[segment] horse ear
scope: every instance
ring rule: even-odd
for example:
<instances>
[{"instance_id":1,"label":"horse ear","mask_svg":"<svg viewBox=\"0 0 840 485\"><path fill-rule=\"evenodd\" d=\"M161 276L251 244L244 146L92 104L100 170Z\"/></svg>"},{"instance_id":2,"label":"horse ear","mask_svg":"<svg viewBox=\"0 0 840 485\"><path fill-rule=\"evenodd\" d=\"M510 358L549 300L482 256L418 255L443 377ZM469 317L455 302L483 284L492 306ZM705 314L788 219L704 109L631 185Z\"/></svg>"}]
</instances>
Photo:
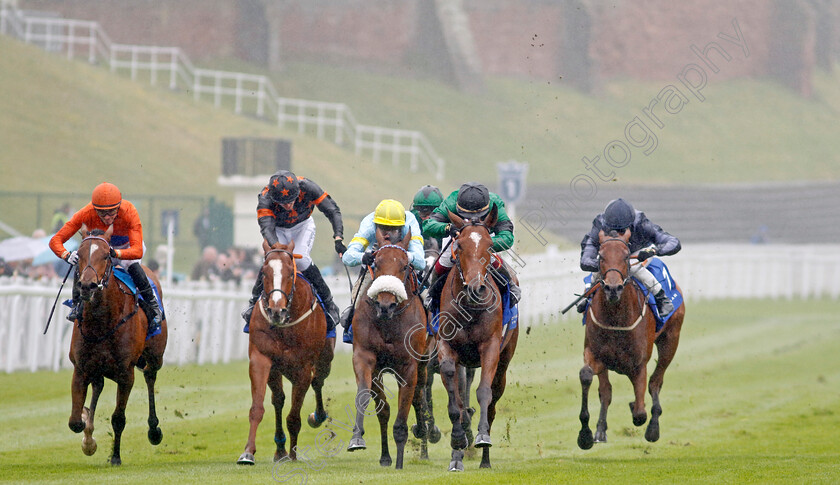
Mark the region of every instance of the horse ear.
<instances>
[{"instance_id":1,"label":"horse ear","mask_svg":"<svg viewBox=\"0 0 840 485\"><path fill-rule=\"evenodd\" d=\"M402 248L407 250L409 246L412 236L410 227L406 232L406 234L400 242L399 244Z\"/></svg>"},{"instance_id":2,"label":"horse ear","mask_svg":"<svg viewBox=\"0 0 840 485\"><path fill-rule=\"evenodd\" d=\"M264 254L268 252L271 249L266 240L263 240L262 245L263 252Z\"/></svg>"},{"instance_id":3,"label":"horse ear","mask_svg":"<svg viewBox=\"0 0 840 485\"><path fill-rule=\"evenodd\" d=\"M288 252L293 253L293 251L295 244L293 238L289 243L286 249L287 249Z\"/></svg>"},{"instance_id":4,"label":"horse ear","mask_svg":"<svg viewBox=\"0 0 840 485\"><path fill-rule=\"evenodd\" d=\"M464 220L456 214L450 211L448 211L448 216L450 221L458 228L463 227L464 223Z\"/></svg>"},{"instance_id":5,"label":"horse ear","mask_svg":"<svg viewBox=\"0 0 840 485\"><path fill-rule=\"evenodd\" d=\"M109 242L114 230L113 224L111 225L110 225L103 235L104 239L108 240Z\"/></svg>"},{"instance_id":6,"label":"horse ear","mask_svg":"<svg viewBox=\"0 0 840 485\"><path fill-rule=\"evenodd\" d=\"M625 242L629 242L630 238L632 234L632 232L629 228L625 230L623 235L621 236L622 238Z\"/></svg>"},{"instance_id":7,"label":"horse ear","mask_svg":"<svg viewBox=\"0 0 840 485\"><path fill-rule=\"evenodd\" d=\"M604 231L604 230L600 230L599 233L599 243L604 243L602 242L606 239L606 235Z\"/></svg>"},{"instance_id":8,"label":"horse ear","mask_svg":"<svg viewBox=\"0 0 840 485\"><path fill-rule=\"evenodd\" d=\"M79 230L79 232L82 238L84 238L88 236L89 235L89 231L85 223L84 225L84 222Z\"/></svg>"},{"instance_id":9,"label":"horse ear","mask_svg":"<svg viewBox=\"0 0 840 485\"><path fill-rule=\"evenodd\" d=\"M484 225L490 228L494 227L497 221L498 215L498 207L494 204L491 209L487 216L486 215L483 221L482 221Z\"/></svg>"}]
</instances>

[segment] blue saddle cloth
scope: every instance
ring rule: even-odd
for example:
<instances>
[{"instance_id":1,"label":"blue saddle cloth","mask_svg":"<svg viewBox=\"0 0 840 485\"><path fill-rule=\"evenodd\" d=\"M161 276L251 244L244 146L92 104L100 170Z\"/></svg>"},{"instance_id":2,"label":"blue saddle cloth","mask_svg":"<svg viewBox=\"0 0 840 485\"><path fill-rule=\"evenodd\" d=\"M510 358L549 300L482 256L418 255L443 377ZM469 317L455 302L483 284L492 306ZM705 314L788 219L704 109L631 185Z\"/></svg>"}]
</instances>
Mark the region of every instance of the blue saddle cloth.
<instances>
[{"instance_id":1,"label":"blue saddle cloth","mask_svg":"<svg viewBox=\"0 0 840 485\"><path fill-rule=\"evenodd\" d=\"M659 331L670 318L683 303L683 295L677 290L676 283L669 271L666 265L661 259L655 257L650 259L647 268L653 275L661 285L667 296L671 299L674 309L662 319L659 315L654 295L645 287L646 286L634 277L633 280L643 293L656 319L656 331ZM587 274L584 280L588 287L591 283L591 274ZM583 323L585 326L588 313L588 311L583 312ZM586 307L587 311L591 302L588 301Z\"/></svg>"},{"instance_id":2,"label":"blue saddle cloth","mask_svg":"<svg viewBox=\"0 0 840 485\"><path fill-rule=\"evenodd\" d=\"M302 279L309 284L311 289L323 311L326 316L327 310L320 296L310 282L304 277L302 273L298 272L297 277ZM326 338L332 338L336 337L335 327L327 332ZM249 328L250 322L247 322L243 328L244 333L249 333Z\"/></svg>"},{"instance_id":3,"label":"blue saddle cloth","mask_svg":"<svg viewBox=\"0 0 840 485\"><path fill-rule=\"evenodd\" d=\"M114 266L114 276L126 286L133 295L137 295L140 300L144 300L144 298L140 295L129 273L123 268L119 266ZM160 294L159 289L152 279L147 278L154 292L161 311L162 320L166 319L164 308L162 302L162 298ZM147 332L146 340L147 340L161 333L161 327L159 324L151 333ZM63 302L64 305L72 308L73 304L72 299L68 299Z\"/></svg>"},{"instance_id":4,"label":"blue saddle cloth","mask_svg":"<svg viewBox=\"0 0 840 485\"><path fill-rule=\"evenodd\" d=\"M510 286L508 281L501 293L503 313L503 335L505 335L511 330L517 328L519 316L518 304L513 306L510 305ZM436 335L439 329L440 323L440 308L438 306L430 309L432 314L427 324L427 332L431 335Z\"/></svg>"}]
</instances>

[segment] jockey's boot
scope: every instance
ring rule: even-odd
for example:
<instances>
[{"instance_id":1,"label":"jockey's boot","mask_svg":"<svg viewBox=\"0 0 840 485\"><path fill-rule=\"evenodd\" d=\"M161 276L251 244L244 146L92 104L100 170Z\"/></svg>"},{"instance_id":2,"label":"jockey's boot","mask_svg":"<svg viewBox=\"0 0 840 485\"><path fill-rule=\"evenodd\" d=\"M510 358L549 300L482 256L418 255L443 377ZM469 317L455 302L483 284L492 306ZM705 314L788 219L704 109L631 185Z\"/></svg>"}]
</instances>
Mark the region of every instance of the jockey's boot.
<instances>
[{"instance_id":1,"label":"jockey's boot","mask_svg":"<svg viewBox=\"0 0 840 485\"><path fill-rule=\"evenodd\" d=\"M162 318L162 313L154 293L147 276L140 263L134 263L128 266L128 272L137 288L139 293L146 302L147 308L143 310L152 313L147 315L148 321L148 333L151 334L160 326Z\"/></svg>"},{"instance_id":2,"label":"jockey's boot","mask_svg":"<svg viewBox=\"0 0 840 485\"><path fill-rule=\"evenodd\" d=\"M424 303L428 311L435 312L439 310L440 300L443 287L445 283L448 272L442 275L438 275L436 271L433 268L429 286L428 293Z\"/></svg>"},{"instance_id":3,"label":"jockey's boot","mask_svg":"<svg viewBox=\"0 0 840 485\"><path fill-rule=\"evenodd\" d=\"M665 292L663 288L654 296L657 305L660 318L663 318L669 314L674 311L674 307L670 299Z\"/></svg>"},{"instance_id":4,"label":"jockey's boot","mask_svg":"<svg viewBox=\"0 0 840 485\"><path fill-rule=\"evenodd\" d=\"M245 320L246 324L246 330L249 325L252 313L257 302L260 296L263 291L263 276L261 268L258 273L256 281L252 289L252 295L248 303L248 307L241 313L241 317Z\"/></svg>"},{"instance_id":5,"label":"jockey's boot","mask_svg":"<svg viewBox=\"0 0 840 485\"><path fill-rule=\"evenodd\" d=\"M327 331L328 332L334 329L338 323L339 317L338 309L333 300L330 289L324 280L318 267L313 262L302 274L314 287L318 295L321 299L326 309Z\"/></svg>"},{"instance_id":6,"label":"jockey's boot","mask_svg":"<svg viewBox=\"0 0 840 485\"><path fill-rule=\"evenodd\" d=\"M354 315L355 305L351 304L341 314L339 321L344 330L343 333L342 341L346 343L352 343L352 326L351 328L352 320Z\"/></svg>"},{"instance_id":7,"label":"jockey's boot","mask_svg":"<svg viewBox=\"0 0 840 485\"><path fill-rule=\"evenodd\" d=\"M82 315L82 304L81 299L79 293L80 291L78 287L79 272L74 270L74 279L72 287L72 303L73 305L70 312L67 317L67 320L73 322Z\"/></svg>"}]
</instances>

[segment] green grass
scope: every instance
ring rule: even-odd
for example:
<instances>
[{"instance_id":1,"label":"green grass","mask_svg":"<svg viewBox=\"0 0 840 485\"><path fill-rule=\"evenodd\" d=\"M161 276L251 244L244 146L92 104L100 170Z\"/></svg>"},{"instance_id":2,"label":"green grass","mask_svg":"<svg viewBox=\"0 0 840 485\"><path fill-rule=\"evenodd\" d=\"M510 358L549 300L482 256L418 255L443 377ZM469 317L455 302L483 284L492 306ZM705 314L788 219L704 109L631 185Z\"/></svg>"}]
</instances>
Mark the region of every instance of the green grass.
<instances>
[{"instance_id":1,"label":"green grass","mask_svg":"<svg viewBox=\"0 0 840 485\"><path fill-rule=\"evenodd\" d=\"M430 448L431 461L420 462L414 439L409 443L404 471L378 467L378 422L370 417L366 421L368 450L351 454L344 451L326 458L313 454L312 469L299 462L310 483L587 483L836 483L840 478L836 441L837 411L840 400L840 329L836 324L836 301L719 301L690 304L677 357L666 375L662 397L661 440L655 444L644 441L642 428L633 427L627 404L633 397L629 381L620 375L612 378L614 397L609 416L608 442L585 452L576 446L580 392L577 375L582 363L582 330L577 321L556 322L522 333L493 430L492 470L479 470L477 458L467 459L463 475L445 472L449 459L448 434L450 427L444 411L444 393L438 379L435 384L435 410L445 438ZM107 383L97 414L98 454L88 458L80 452L80 437L66 427L70 409L69 372L0 374L0 481L14 483L112 482L117 483L272 483L292 470L293 466L272 467L274 417L270 404L258 434L257 466L244 468L234 464L247 439L250 398L246 362L225 365L166 367L159 374L157 400L165 440L155 448L145 438L145 386L139 376L130 400L120 469L107 465L111 442L109 416L113 409L115 385ZM330 413L336 421L349 422L342 409L352 405L355 385L348 353L338 353L325 389ZM304 425L300 446L313 446L317 432ZM346 444L351 434L332 423L339 439ZM597 414L596 386L590 392L590 413ZM308 414L313 406L310 394L303 409Z\"/></svg>"}]
</instances>

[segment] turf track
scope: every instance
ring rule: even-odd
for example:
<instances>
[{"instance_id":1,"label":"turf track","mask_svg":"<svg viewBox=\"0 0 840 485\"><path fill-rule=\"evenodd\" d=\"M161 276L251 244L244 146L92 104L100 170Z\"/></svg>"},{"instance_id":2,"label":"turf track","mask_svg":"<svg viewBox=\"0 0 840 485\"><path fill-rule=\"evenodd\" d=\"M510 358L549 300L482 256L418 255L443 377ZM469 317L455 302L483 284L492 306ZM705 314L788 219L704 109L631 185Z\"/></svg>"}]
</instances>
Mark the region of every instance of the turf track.
<instances>
[{"instance_id":1,"label":"turf track","mask_svg":"<svg viewBox=\"0 0 840 485\"><path fill-rule=\"evenodd\" d=\"M139 373L128 407L128 423L123 437L122 468L107 465L112 440L109 421L116 386L108 381L96 417L99 451L92 458L82 455L79 436L68 429L70 372L0 374L0 482L17 483L271 483L284 478L290 483L519 483L840 483L840 448L836 438L840 425L840 305L835 301L800 302L733 301L690 303L677 356L666 376L662 397L661 440L653 445L643 440L643 428L633 428L627 404L633 397L629 381L622 377L613 378L614 397L609 419L608 442L585 452L576 447L580 390L577 375L581 365L582 329L576 322L557 322L523 333L493 431L492 470L479 470L477 457L465 461L466 473L448 474L448 423L442 386L435 383L437 417L445 434L441 442L430 448L431 461L420 462L416 446L409 443L404 471L378 467L378 422L370 417L366 422L368 450L351 454L343 451L325 458L310 450L311 464L272 466L274 413L269 406L258 436L257 466L243 468L234 464L247 439L250 398L246 363L197 367L165 367L159 376L158 406L165 440L155 448L145 438L145 386ZM349 422L342 409L353 402L354 381L347 352L338 355L325 389L330 413L338 420ZM304 424L301 445L313 446L316 434ZM333 424L339 440L348 441L350 433ZM594 385L590 397L594 425L597 394ZM308 396L306 413L314 406Z\"/></svg>"}]
</instances>

